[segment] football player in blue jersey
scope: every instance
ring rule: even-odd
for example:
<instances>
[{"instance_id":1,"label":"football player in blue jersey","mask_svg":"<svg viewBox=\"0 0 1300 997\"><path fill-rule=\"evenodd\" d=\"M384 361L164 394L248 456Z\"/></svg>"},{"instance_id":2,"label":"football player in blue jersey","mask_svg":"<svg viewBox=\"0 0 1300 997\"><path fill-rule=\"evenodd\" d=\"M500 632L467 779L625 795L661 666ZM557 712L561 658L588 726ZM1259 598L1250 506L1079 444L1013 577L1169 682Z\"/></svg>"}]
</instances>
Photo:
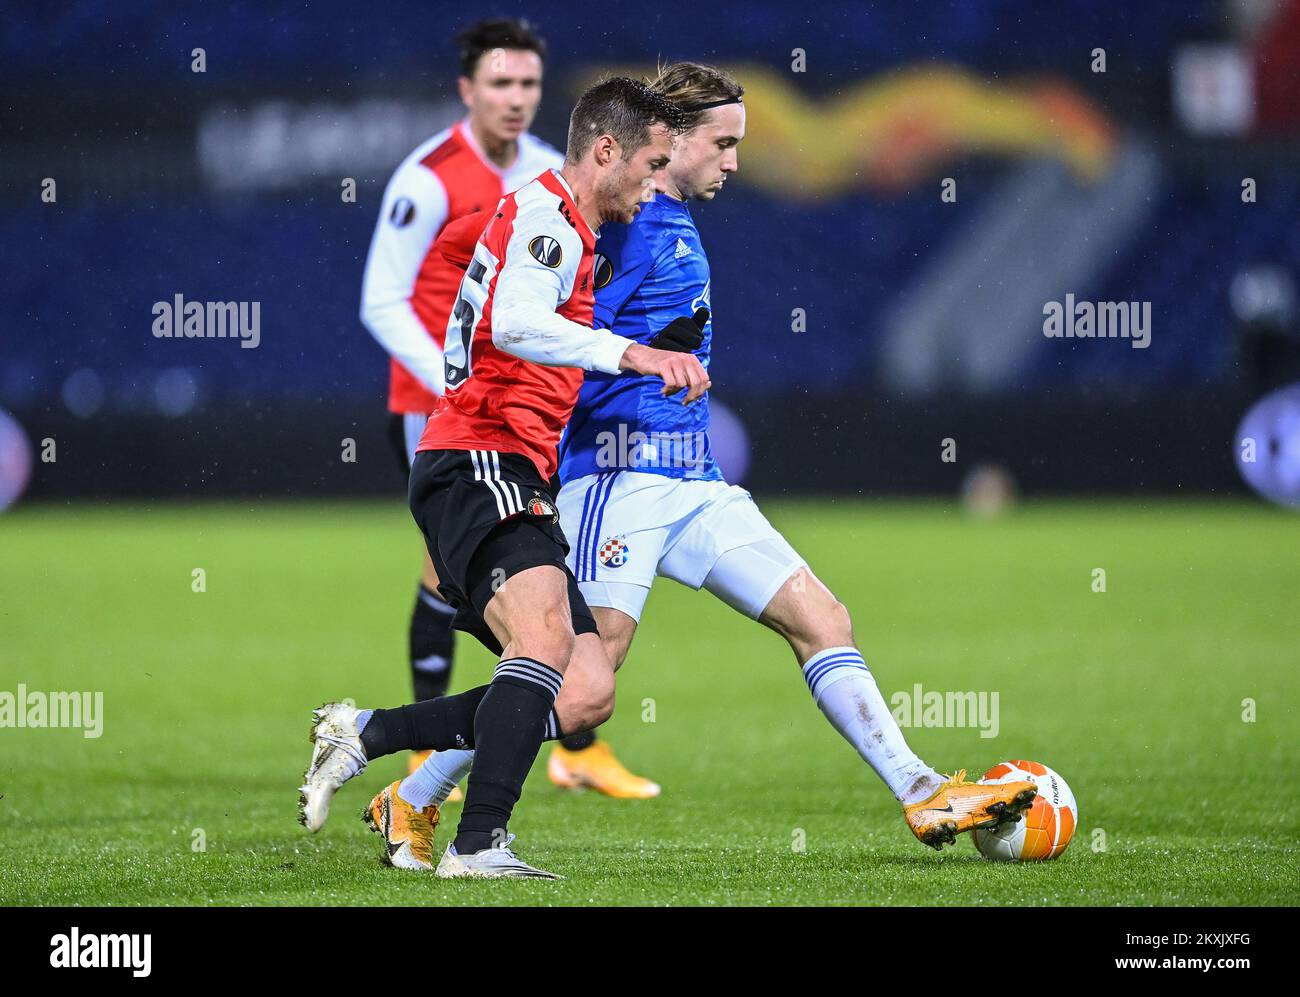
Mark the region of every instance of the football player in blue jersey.
<instances>
[{"instance_id":1,"label":"football player in blue jersey","mask_svg":"<svg viewBox=\"0 0 1300 997\"><path fill-rule=\"evenodd\" d=\"M789 643L817 706L894 793L917 839L938 848L960 832L1013 819L1033 800L1027 784L994 787L966 783L963 772L947 780L910 750L855 642L849 613L759 510L748 492L725 481L710 449L708 396L684 406L681 395L665 396L653 377L588 374L561 445L559 511L570 544L569 563L593 612L610 660L618 667L626 658L651 586L658 575L707 590L738 611L776 631ZM607 225L597 246L595 324L647 345L693 352L708 369L712 336L709 265L689 204L712 201L738 166L738 147L746 134L743 89L730 75L709 66L681 62L664 69L652 85L692 115L692 126L675 139L666 185L629 225ZM564 785L575 761L573 753L557 745L547 767L553 781Z\"/></svg>"},{"instance_id":2,"label":"football player in blue jersey","mask_svg":"<svg viewBox=\"0 0 1300 997\"><path fill-rule=\"evenodd\" d=\"M966 782L964 770L948 779L922 761L908 746L854 640L849 612L759 510L747 491L726 482L710 450L708 395L687 406L681 394L664 396L662 382L648 376L588 374L561 444L558 505L563 530L570 543L569 565L596 620L602 641L616 669L625 660L651 587L659 575L711 593L788 641L816 705L894 794L915 837L938 850L961 832L1015 820L1033 802L1033 783L985 785ZM713 200L736 169L746 121L743 88L726 72L691 62L666 67L651 84L689 113L689 127L674 139L665 192L654 194L631 224L603 226L595 260L595 325L652 347L692 352L709 368L712 333L709 265L689 204ZM585 783L594 748L574 751L557 745L547 764L552 781L564 787ZM450 785L460 773L447 772Z\"/></svg>"}]
</instances>

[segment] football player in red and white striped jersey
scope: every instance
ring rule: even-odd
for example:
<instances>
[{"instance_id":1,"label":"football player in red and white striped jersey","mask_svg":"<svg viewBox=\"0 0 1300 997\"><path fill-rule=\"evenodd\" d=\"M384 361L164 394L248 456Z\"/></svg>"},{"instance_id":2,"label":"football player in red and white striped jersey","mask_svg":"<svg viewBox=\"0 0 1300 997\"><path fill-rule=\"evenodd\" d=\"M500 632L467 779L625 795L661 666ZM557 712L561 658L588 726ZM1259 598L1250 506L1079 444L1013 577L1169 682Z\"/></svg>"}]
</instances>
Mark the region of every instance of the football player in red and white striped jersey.
<instances>
[{"instance_id":1,"label":"football player in red and white striped jersey","mask_svg":"<svg viewBox=\"0 0 1300 997\"><path fill-rule=\"evenodd\" d=\"M465 118L422 143L397 167L386 188L363 277L361 321L390 356L389 398L389 439L406 472L426 422L444 388L443 336L464 270L447 265L433 247L442 230L461 217L483 213L480 229L499 200L545 171L562 166L563 154L527 132L540 104L545 42L525 20L489 19L470 26L457 37L460 53L459 93L468 111ZM434 568L426 553L408 630L408 648L414 700L443 696L449 687L454 653L453 610L440 596ZM613 796L639 798L658 795L658 784L628 771L608 749L591 751L597 736L593 731L563 739L568 751L591 754L589 787ZM409 770L414 772L429 752L412 753ZM452 790L451 803L459 799L459 788Z\"/></svg>"},{"instance_id":2,"label":"football player in red and white striped jersey","mask_svg":"<svg viewBox=\"0 0 1300 997\"><path fill-rule=\"evenodd\" d=\"M613 712L614 671L565 557L568 548L546 479L556 467L556 445L582 385L582 370L633 371L661 378L665 395L684 390L687 405L705 394L711 383L696 356L653 348L592 328L594 241L602 222L628 222L663 184L674 132L685 120L680 110L651 86L616 77L589 88L573 111L563 171L550 171L500 202L472 250L448 327L444 395L430 419L412 467L409 505L422 530L443 591L457 609L455 624L502 656L490 685L392 710L360 710L339 702L317 710L312 761L302 788L302 820L313 831L323 825L334 792L376 757L411 749L474 749L474 762L457 833L435 871L445 877L555 877L520 861L508 847L507 824L541 741L593 728ZM368 811L372 825L386 838L388 861L415 869L430 869L438 787L425 785L417 773L379 793ZM472 218L455 223L444 240L454 243L472 231ZM440 239L440 254L458 255Z\"/></svg>"}]
</instances>

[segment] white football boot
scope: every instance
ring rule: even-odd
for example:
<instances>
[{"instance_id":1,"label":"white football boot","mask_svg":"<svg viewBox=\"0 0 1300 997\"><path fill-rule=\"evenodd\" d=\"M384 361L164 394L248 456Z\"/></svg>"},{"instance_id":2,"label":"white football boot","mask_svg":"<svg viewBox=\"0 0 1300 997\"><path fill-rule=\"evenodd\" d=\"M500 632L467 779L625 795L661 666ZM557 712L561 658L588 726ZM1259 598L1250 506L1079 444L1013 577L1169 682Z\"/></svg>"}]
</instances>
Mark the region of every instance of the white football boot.
<instances>
[{"instance_id":1,"label":"white football boot","mask_svg":"<svg viewBox=\"0 0 1300 997\"><path fill-rule=\"evenodd\" d=\"M441 878L533 878L554 880L563 879L559 875L530 866L519 859L509 847L515 836L510 833L500 847L490 847L468 855L461 855L456 852L453 844L449 843L437 867L435 875Z\"/></svg>"},{"instance_id":2,"label":"white football boot","mask_svg":"<svg viewBox=\"0 0 1300 997\"><path fill-rule=\"evenodd\" d=\"M359 710L344 703L328 703L314 710L310 739L314 745L311 761L300 788L299 821L311 832L317 832L326 822L332 797L345 782L364 771L368 763L356 722Z\"/></svg>"}]
</instances>

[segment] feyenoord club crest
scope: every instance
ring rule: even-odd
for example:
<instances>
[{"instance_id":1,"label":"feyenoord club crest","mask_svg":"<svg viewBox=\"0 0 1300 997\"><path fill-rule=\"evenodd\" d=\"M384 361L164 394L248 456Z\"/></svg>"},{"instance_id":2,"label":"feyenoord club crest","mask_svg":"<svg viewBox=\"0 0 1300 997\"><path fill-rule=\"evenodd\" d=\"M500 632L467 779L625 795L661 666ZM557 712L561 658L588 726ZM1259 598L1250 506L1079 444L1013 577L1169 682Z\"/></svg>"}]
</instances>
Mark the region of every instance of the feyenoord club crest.
<instances>
[{"instance_id":1,"label":"feyenoord club crest","mask_svg":"<svg viewBox=\"0 0 1300 997\"><path fill-rule=\"evenodd\" d=\"M554 505L544 498L539 493L535 492L528 502L526 508L529 515L540 517L549 517L554 523L559 521L558 513Z\"/></svg>"},{"instance_id":2,"label":"feyenoord club crest","mask_svg":"<svg viewBox=\"0 0 1300 997\"><path fill-rule=\"evenodd\" d=\"M607 567L616 568L623 566L626 562L630 552L623 536L615 536L605 540L600 547L598 553L598 558L601 564Z\"/></svg>"}]
</instances>

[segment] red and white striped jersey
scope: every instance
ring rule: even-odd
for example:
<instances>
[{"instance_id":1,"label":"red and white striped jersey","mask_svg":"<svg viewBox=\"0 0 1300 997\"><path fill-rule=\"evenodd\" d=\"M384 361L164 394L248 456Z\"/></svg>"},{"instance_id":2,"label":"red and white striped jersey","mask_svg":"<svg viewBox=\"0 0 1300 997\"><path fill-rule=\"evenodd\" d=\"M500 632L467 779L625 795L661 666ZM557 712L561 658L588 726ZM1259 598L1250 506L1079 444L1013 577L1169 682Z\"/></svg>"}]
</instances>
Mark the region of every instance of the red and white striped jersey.
<instances>
[{"instance_id":1,"label":"red and white striped jersey","mask_svg":"<svg viewBox=\"0 0 1300 997\"><path fill-rule=\"evenodd\" d=\"M556 447L581 389L584 369L618 374L620 361L631 340L591 327L594 299L593 270L596 236L583 218L564 179L552 169L503 200L481 232L468 218L449 227L438 243L440 257L467 265L447 328L445 344L445 393L431 415L417 450L492 450L525 455L546 480L557 467Z\"/></svg>"},{"instance_id":2,"label":"red and white striped jersey","mask_svg":"<svg viewBox=\"0 0 1300 997\"><path fill-rule=\"evenodd\" d=\"M439 233L451 221L481 211L484 223L501 197L528 182L545 170L562 164L562 154L529 134L520 136L516 161L504 172L487 160L479 149L465 120L423 142L399 165L388 183L370 247L363 280L361 315L364 324L390 355L389 411L397 412L428 412L443 389L442 345L447 321L463 273L451 267L431 249Z\"/></svg>"}]
</instances>

